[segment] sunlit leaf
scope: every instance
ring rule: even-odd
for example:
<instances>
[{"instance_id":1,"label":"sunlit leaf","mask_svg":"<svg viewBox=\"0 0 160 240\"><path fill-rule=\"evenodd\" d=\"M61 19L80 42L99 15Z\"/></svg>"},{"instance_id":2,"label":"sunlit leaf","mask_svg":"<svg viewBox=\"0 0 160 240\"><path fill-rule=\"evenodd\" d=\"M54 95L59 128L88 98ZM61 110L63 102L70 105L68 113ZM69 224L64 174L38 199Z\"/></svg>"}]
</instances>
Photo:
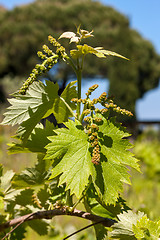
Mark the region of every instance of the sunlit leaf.
<instances>
[{"instance_id":1,"label":"sunlit leaf","mask_svg":"<svg viewBox=\"0 0 160 240\"><path fill-rule=\"evenodd\" d=\"M48 109L52 108L53 103L56 97L57 99L58 95L58 90L59 88L57 83L55 84L49 81L46 81L46 85L39 81L40 82L33 82L26 94L27 95L22 95L18 93L12 95L16 98L9 99L9 101L11 105L8 109L8 110L5 114L4 113L5 117L2 123L3 125L9 124L11 125L20 124L31 118L35 119L36 118L41 119L47 111Z\"/></svg>"},{"instance_id":2,"label":"sunlit leaf","mask_svg":"<svg viewBox=\"0 0 160 240\"><path fill-rule=\"evenodd\" d=\"M68 39L75 37L77 35L73 32L68 32L70 31L66 32L65 32L62 34L61 35L59 38L59 39L64 38L70 38Z\"/></svg>"},{"instance_id":3,"label":"sunlit leaf","mask_svg":"<svg viewBox=\"0 0 160 240\"><path fill-rule=\"evenodd\" d=\"M122 139L125 137L130 136L120 125L116 124L114 120L107 120L100 114L95 115L103 119L103 124L99 125L99 143L101 151L101 157L100 164L96 166L96 173L93 177L94 185L98 193L100 198L107 203L113 204L117 200L119 191L122 192L123 188L123 183L130 184L130 177L127 166L132 167L139 171L139 165L137 164L137 160L133 155L128 149L132 148L132 146L127 139Z\"/></svg>"},{"instance_id":4,"label":"sunlit leaf","mask_svg":"<svg viewBox=\"0 0 160 240\"><path fill-rule=\"evenodd\" d=\"M11 106L7 109L9 110L5 113L5 117L2 124L9 124L13 125L17 124L21 124L18 129L16 137L20 138L25 142L28 138L36 125L39 123L42 118L47 116L51 113L55 113L58 122L67 120L71 113L66 106L65 101L69 105L74 108L74 104L70 102L72 98L77 96L75 88L73 85L75 82L69 84L66 88L62 94L64 101L62 101L58 95L58 90L59 88L57 83L55 84L47 80L45 85L41 82L34 82L30 87L25 96L17 93L13 95L16 98L10 99Z\"/></svg>"},{"instance_id":5,"label":"sunlit leaf","mask_svg":"<svg viewBox=\"0 0 160 240\"><path fill-rule=\"evenodd\" d=\"M50 142L47 146L47 152L46 159L51 159L51 160L55 159L55 165L56 165L53 169L52 173L51 178L53 178L61 174L59 184L66 183L66 190L69 189L71 190L71 194L75 194L79 198L81 197L82 193L87 185L89 176L92 175L92 169L91 156L89 150L89 145L88 138L87 134L83 131L83 127L78 120L74 121L76 122L70 121L65 124L67 128L58 129L56 130L57 136L49 137ZM62 156L60 163L56 158Z\"/></svg>"},{"instance_id":6,"label":"sunlit leaf","mask_svg":"<svg viewBox=\"0 0 160 240\"><path fill-rule=\"evenodd\" d=\"M70 51L70 53L73 59L74 57L75 59L80 57L83 56L87 55L88 54L94 54L92 53L96 54L97 52L93 47L89 46L86 44L82 45L77 45L78 50L74 49Z\"/></svg>"},{"instance_id":7,"label":"sunlit leaf","mask_svg":"<svg viewBox=\"0 0 160 240\"><path fill-rule=\"evenodd\" d=\"M136 239L144 239L148 240L153 239L159 239L160 235L160 221L154 222L148 219L146 215L141 218L141 219L136 222L138 223L133 225L133 230L135 234Z\"/></svg>"},{"instance_id":8,"label":"sunlit leaf","mask_svg":"<svg viewBox=\"0 0 160 240\"><path fill-rule=\"evenodd\" d=\"M140 220L144 215L144 213L140 212L138 212L138 214L131 212L133 211L129 211L127 212L122 213L124 214L119 214L118 217L119 221L112 226L113 231L111 233L111 238L115 239L126 240L136 240L135 233L134 235L133 229L133 225L136 225L138 220Z\"/></svg>"},{"instance_id":9,"label":"sunlit leaf","mask_svg":"<svg viewBox=\"0 0 160 240\"><path fill-rule=\"evenodd\" d=\"M93 53L98 57L101 58L105 58L107 56L114 56L125 59L125 60L129 60L129 59L119 54L118 53L103 49L104 48L98 47L97 48L93 48L98 52Z\"/></svg>"}]
</instances>

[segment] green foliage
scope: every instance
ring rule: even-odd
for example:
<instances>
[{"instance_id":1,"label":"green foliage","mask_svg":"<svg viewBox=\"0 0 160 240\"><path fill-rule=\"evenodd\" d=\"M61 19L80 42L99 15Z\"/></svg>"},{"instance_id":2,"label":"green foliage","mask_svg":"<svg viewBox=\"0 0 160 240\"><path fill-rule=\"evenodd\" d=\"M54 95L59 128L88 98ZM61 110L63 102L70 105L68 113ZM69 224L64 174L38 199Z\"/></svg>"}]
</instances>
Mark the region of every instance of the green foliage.
<instances>
[{"instance_id":1,"label":"green foliage","mask_svg":"<svg viewBox=\"0 0 160 240\"><path fill-rule=\"evenodd\" d=\"M143 139L138 139L135 145L134 151L136 155L144 164L144 172L148 177L149 178L155 178L156 176L158 177L160 170L160 146L159 141L155 139L156 140L151 141Z\"/></svg>"},{"instance_id":2,"label":"green foliage","mask_svg":"<svg viewBox=\"0 0 160 240\"><path fill-rule=\"evenodd\" d=\"M2 124L11 124L12 126L17 124L21 124L17 132L17 137L25 141L26 141L36 125L40 122L41 119L49 115L51 112L55 114L57 118L57 122L63 121L72 114L70 112L65 104L67 103L69 105L71 99L76 93L73 87L69 91L69 87L73 85L71 83L62 94L61 99L58 95L58 83L55 84L47 80L45 85L41 82L34 82L25 96L15 92L14 97L16 97L8 101L13 105L8 108L9 111L5 113L5 118ZM73 102L72 105L73 108ZM63 98L63 103L62 101Z\"/></svg>"},{"instance_id":3,"label":"green foliage","mask_svg":"<svg viewBox=\"0 0 160 240\"><path fill-rule=\"evenodd\" d=\"M133 230L135 234L135 237L138 239L158 239L160 234L160 221L156 222L150 221L152 220L147 219L147 216L143 216L138 222L137 220L137 224L133 226Z\"/></svg>"},{"instance_id":4,"label":"green foliage","mask_svg":"<svg viewBox=\"0 0 160 240\"><path fill-rule=\"evenodd\" d=\"M9 148L7 149L9 150L8 153L10 154L14 154L24 152L29 152L42 153L42 154L46 152L46 149L44 148L49 142L48 137L55 127L53 124L48 121L46 121L46 124L44 129L42 124L35 125L37 126L35 127L27 141L26 140L25 146L21 143L12 143L8 144Z\"/></svg>"},{"instance_id":5,"label":"green foliage","mask_svg":"<svg viewBox=\"0 0 160 240\"><path fill-rule=\"evenodd\" d=\"M159 132L148 129L142 134L138 137L134 143L135 147L134 147L133 151L136 156L140 160L140 169L143 174L133 171L131 171L132 179L132 189L125 185L125 189L123 197L126 199L127 197L127 202L129 206L134 206L134 210L144 211L150 219L155 220L159 220L160 210L159 202L160 194L160 183L159 168L160 154L159 156L160 143L158 140L158 136Z\"/></svg>"},{"instance_id":6,"label":"green foliage","mask_svg":"<svg viewBox=\"0 0 160 240\"><path fill-rule=\"evenodd\" d=\"M138 170L137 160L133 158L133 155L127 150L132 147L128 140L121 139L129 135L121 129L120 131L120 125L119 127L115 125L113 120L109 121L103 118L103 124L99 126L99 135L102 135L99 139L101 152L102 156L101 162L101 166L98 165L95 172L93 173L93 177L95 185L96 190L98 191L99 195L103 194L102 200L110 204L115 202L118 196L118 192L123 190L123 183L130 184L128 169L124 166L126 165L130 166Z\"/></svg>"},{"instance_id":7,"label":"green foliage","mask_svg":"<svg viewBox=\"0 0 160 240\"><path fill-rule=\"evenodd\" d=\"M14 96L16 98L8 100L13 105L9 107L9 111L5 114L6 116L2 124L11 124L12 126L16 124L20 124L24 122L34 116L39 108L42 113L37 122L39 122L39 119L43 118L47 110L51 108L55 100L55 98L58 98L58 84L54 84L48 81L47 80L46 85L46 87L43 83L39 82L34 82L25 96L22 95L18 93L15 93ZM53 92L54 94L51 93Z\"/></svg>"},{"instance_id":8,"label":"green foliage","mask_svg":"<svg viewBox=\"0 0 160 240\"><path fill-rule=\"evenodd\" d=\"M99 61L88 54L88 60L85 64L84 69L84 76L90 77L99 75L109 79L110 83L110 94L115 95L115 102L123 108L126 108L135 113L135 101L143 96L145 92L157 86L159 81L160 71L159 63L160 63L159 57L151 43L142 38L142 36L130 28L129 20L126 17L110 7L105 6L98 1L86 0L70 0L66 1L62 0L45 0L41 1L37 0L30 4L21 7L17 7L11 11L4 11L0 18L0 30L1 42L0 51L1 55L0 62L0 81L8 73L15 75L26 77L37 62L37 58L36 53L41 46L46 40L46 36L50 34L58 37L62 32L70 30L73 31L75 26L81 24L82 29L94 29L95 33L95 38L86 38L89 46L97 47L98 43L96 39L106 49L110 49L123 54L132 60L127 63L115 59L107 61L107 63L102 60ZM63 80L65 85L71 74L71 68L62 64L57 75L52 77L53 82L58 79ZM77 36L71 32L71 41L73 45Z\"/></svg>"},{"instance_id":9,"label":"green foliage","mask_svg":"<svg viewBox=\"0 0 160 240\"><path fill-rule=\"evenodd\" d=\"M56 130L57 136L48 138L52 142L48 144L47 148L47 152L46 159L54 160L58 159L55 162L56 167L54 167L52 172L51 179L63 173L60 177L59 185L64 184L62 183L67 183L66 190L69 189L71 190L71 194L75 194L79 199L82 195L82 193L89 182L89 176L93 174L91 159L89 148L89 144L87 134L84 132L83 127L78 121L72 122L74 121L70 121L64 125L68 128L63 128Z\"/></svg>"},{"instance_id":10,"label":"green foliage","mask_svg":"<svg viewBox=\"0 0 160 240\"><path fill-rule=\"evenodd\" d=\"M131 184L130 180L129 169L134 169L139 171L139 166L136 159L130 150L133 146L127 139L130 135L122 125L116 122L116 118L111 117L114 112L128 116L132 116L131 112L121 108L114 103L112 97L107 97L107 93L103 93L96 99L91 100L90 96L94 90L99 86L96 84L91 86L86 94L86 98L81 100L81 86L82 72L86 54L93 54L100 58L105 58L109 56L114 56L126 59L122 55L106 50L101 47L92 47L86 44L81 44L81 41L93 36L91 31L81 30L79 26L75 35L73 32L65 32L59 38L66 38L76 45L76 49L69 49L69 52L53 37L49 35L49 41L53 46L53 50L49 49L46 45L43 48L44 53L38 53L43 62L36 66L29 77L18 92L14 93L10 101L11 106L7 110L2 124L9 125L19 125L15 138L15 142L9 145L9 153L29 152L37 153L37 162L34 167L27 168L18 174L14 174L13 171L9 171L2 175L2 168L0 169L1 177L1 210L5 205L4 217L8 213L11 218L40 210L57 209L67 211L71 214L79 203L84 204L84 208L90 213L96 213L101 217L108 217L120 220L112 227L111 237L122 239L133 239L137 236L146 234L146 231L140 231L144 224L148 234L156 236L160 232L154 233L154 231L158 231L159 223L145 222L143 218L143 213L135 214L128 210L125 202L120 196L124 183ZM65 62L71 66L78 80L70 83L69 83L60 96L58 94L58 85L46 80L45 84L37 80L39 75L49 70L50 66L55 64L55 58ZM23 239L26 226L28 226L33 229L40 235L47 235L49 228L49 221L37 220L34 222L30 221L25 223L20 232L13 233L13 237L18 238L15 234L20 234L19 238ZM59 128L48 122L43 127L40 121L53 113L58 123L63 123L63 127ZM96 239L103 240L107 234L108 229L103 226L95 226L95 231ZM96 108L96 103L100 103L103 108L101 109ZM77 81L77 91L74 85ZM51 55L55 57L51 59Z\"/></svg>"},{"instance_id":11,"label":"green foliage","mask_svg":"<svg viewBox=\"0 0 160 240\"><path fill-rule=\"evenodd\" d=\"M136 225L138 220L140 220L144 215L144 213L140 212L137 214L136 214L131 211L127 211L129 212L124 212L123 214L119 214L118 217L119 221L112 226L113 231L111 233L111 238L125 240L125 239L129 240L136 239L135 236L135 234L133 230L133 225Z\"/></svg>"},{"instance_id":12,"label":"green foliage","mask_svg":"<svg viewBox=\"0 0 160 240\"><path fill-rule=\"evenodd\" d=\"M111 238L125 240L125 239L132 240L136 239L141 240L139 239L148 240L158 239L160 234L160 222L154 222L148 219L146 215L143 214L145 213L139 212L137 214L132 212L133 211L123 212L125 213L118 215L118 217L119 221L112 226L112 230L110 234Z\"/></svg>"}]
</instances>

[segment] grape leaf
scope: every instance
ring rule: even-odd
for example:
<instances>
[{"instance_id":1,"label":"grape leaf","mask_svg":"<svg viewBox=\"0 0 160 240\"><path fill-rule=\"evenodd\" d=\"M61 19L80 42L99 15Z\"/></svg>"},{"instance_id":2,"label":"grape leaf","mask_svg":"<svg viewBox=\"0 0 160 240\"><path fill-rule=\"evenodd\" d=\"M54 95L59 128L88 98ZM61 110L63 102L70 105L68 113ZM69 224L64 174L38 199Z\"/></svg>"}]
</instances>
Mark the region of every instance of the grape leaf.
<instances>
[{"instance_id":1,"label":"grape leaf","mask_svg":"<svg viewBox=\"0 0 160 240\"><path fill-rule=\"evenodd\" d=\"M130 184L130 176L127 168L125 165L132 167L139 170L139 167L136 160L128 149L132 147L128 140L122 138L129 136L122 127L114 122L114 120L106 120L102 115L98 114L95 116L103 118L103 124L99 126L99 143L101 150L101 161L98 166L91 163L91 152L90 148L91 146L88 140L88 136L85 132L81 124L76 120L75 122L69 121L66 125L67 128L59 129L55 130L56 136L49 137L50 143L46 146L47 150L47 156L44 158L54 160L55 167L53 168L51 179L61 174L59 184L66 183L66 189L71 189L71 194L75 193L78 198L79 198L87 185L89 176L91 175L96 190L102 202L106 204L114 204L117 200L119 191L123 191L123 182Z\"/></svg>"},{"instance_id":2,"label":"grape leaf","mask_svg":"<svg viewBox=\"0 0 160 240\"><path fill-rule=\"evenodd\" d=\"M0 183L1 181L0 188L0 194L2 198L0 200L1 207L3 205L3 201L12 201L14 200L16 195L19 194L21 190L16 190L12 188L11 183L11 182L14 177L15 173L12 170L8 171L3 175L0 178Z\"/></svg>"},{"instance_id":3,"label":"grape leaf","mask_svg":"<svg viewBox=\"0 0 160 240\"><path fill-rule=\"evenodd\" d=\"M55 84L49 81L46 81L46 85L39 81L40 82L34 82L29 88L25 96L18 93L16 93L12 96L16 97L8 101L12 104L8 109L8 111L4 114L5 118L1 124L9 124L13 125L17 124L21 124L17 132L17 138L21 139L25 142L28 138L34 128L46 114L50 109L50 113L55 113L57 117L60 116L60 119L57 119L58 123L62 120L66 120L71 114L68 109L65 103L72 106L74 105L70 101L76 93L75 89L72 85L76 82L69 84L63 94L63 102L58 95L58 90L59 88L57 83ZM61 115L56 113L61 111ZM55 107L52 106L56 103Z\"/></svg>"},{"instance_id":4,"label":"grape leaf","mask_svg":"<svg viewBox=\"0 0 160 240\"><path fill-rule=\"evenodd\" d=\"M70 189L72 195L73 193L79 198L80 198L85 188L88 183L89 176L93 174L93 165L91 162L91 156L89 150L89 146L88 137L79 121L75 120L75 122L70 120L65 124L67 128L63 128L55 130L58 136L53 136L49 137L50 143L46 146L47 150L47 154L45 158L48 159L55 159L55 166L52 172L51 179L61 174L59 182L59 185L65 183L66 183L66 190ZM60 161L56 158L61 156Z\"/></svg>"},{"instance_id":5,"label":"grape leaf","mask_svg":"<svg viewBox=\"0 0 160 240\"><path fill-rule=\"evenodd\" d=\"M125 59L125 60L129 60L129 59L119 54L118 53L103 49L102 47L96 47L98 48L94 48L97 52L94 53L97 57L102 58L106 58L106 56L114 56Z\"/></svg>"},{"instance_id":6,"label":"grape leaf","mask_svg":"<svg viewBox=\"0 0 160 240\"><path fill-rule=\"evenodd\" d=\"M87 197L89 194L88 203L88 204L93 214L103 217L108 218L117 219L117 215L123 212L124 211L130 210L130 208L128 206L127 207L125 202L120 196L117 200L115 204L107 204L109 205L102 204L96 201L95 198L97 196L92 196L91 198L91 195L89 191L87 191ZM90 190L91 186L89 189Z\"/></svg>"},{"instance_id":7,"label":"grape leaf","mask_svg":"<svg viewBox=\"0 0 160 240\"><path fill-rule=\"evenodd\" d=\"M140 220L144 215L144 213L142 212L138 212L138 214L134 213L133 212L129 210L128 212L124 212L123 214L120 214L117 216L119 220L117 224L116 222L112 227L113 231L111 233L111 238L115 239L126 240L136 240L135 233L134 235L133 229L133 225L136 225L138 220Z\"/></svg>"},{"instance_id":8,"label":"grape leaf","mask_svg":"<svg viewBox=\"0 0 160 240\"><path fill-rule=\"evenodd\" d=\"M15 174L13 171L14 170L9 170L11 171L7 171L3 176L1 176L0 180L1 178L1 189L3 189L4 194L8 192L11 187L11 181Z\"/></svg>"},{"instance_id":9,"label":"grape leaf","mask_svg":"<svg viewBox=\"0 0 160 240\"><path fill-rule=\"evenodd\" d=\"M133 232L135 233L135 237L138 239L142 239L149 240L159 239L160 235L160 221L156 222L154 222L148 219L146 215L144 216L139 220L138 220L136 225L133 225Z\"/></svg>"},{"instance_id":10,"label":"grape leaf","mask_svg":"<svg viewBox=\"0 0 160 240\"><path fill-rule=\"evenodd\" d=\"M39 81L40 82L33 82L31 86L29 88L25 96L18 93L12 95L16 98L9 99L9 101L11 105L8 109L8 112L4 113L5 117L2 123L0 123L5 125L8 124L12 125L19 124L20 124L27 120L36 115L37 117L41 119L44 115L48 109L52 108L53 103L56 97L57 99L58 95L58 88L59 88L57 83L55 84L49 81L46 81L46 85Z\"/></svg>"},{"instance_id":11,"label":"grape leaf","mask_svg":"<svg viewBox=\"0 0 160 240\"><path fill-rule=\"evenodd\" d=\"M46 149L44 148L49 142L48 138L47 137L52 135L52 134L54 135L53 129L55 129L54 124L53 124L48 121L46 121L46 125L44 129L42 124L38 124L33 131L30 136L28 140L26 142L24 147L24 144L12 143L8 144L9 148L8 147L9 152L7 153L12 154L24 152L28 152L45 153L46 151Z\"/></svg>"},{"instance_id":12,"label":"grape leaf","mask_svg":"<svg viewBox=\"0 0 160 240\"><path fill-rule=\"evenodd\" d=\"M33 187L39 186L45 183L44 182L44 181L49 178L50 172L46 166L47 165L47 161L44 161L43 158L39 158L38 161L38 163L34 166L36 167L28 168L23 171L18 175L15 176L12 181L12 185L16 188Z\"/></svg>"},{"instance_id":13,"label":"grape leaf","mask_svg":"<svg viewBox=\"0 0 160 240\"><path fill-rule=\"evenodd\" d=\"M106 238L107 234L107 229L101 224L97 224L99 225L95 225L94 228L96 235L96 239L99 240L104 240Z\"/></svg>"},{"instance_id":14,"label":"grape leaf","mask_svg":"<svg viewBox=\"0 0 160 240\"><path fill-rule=\"evenodd\" d=\"M90 46L89 46L86 44L82 45L77 45L78 50L74 49L70 51L71 57L76 59L82 56L82 55L93 54L100 58L106 58L106 56L113 56L125 59L125 60L129 60L129 59L119 54L118 53L103 49L103 47L98 47L94 48Z\"/></svg>"},{"instance_id":15,"label":"grape leaf","mask_svg":"<svg viewBox=\"0 0 160 240\"><path fill-rule=\"evenodd\" d=\"M43 220L37 219L39 220L29 221L27 222L28 226L30 226L37 234L41 236L46 235L48 234L49 222L45 221L47 220Z\"/></svg>"},{"instance_id":16,"label":"grape leaf","mask_svg":"<svg viewBox=\"0 0 160 240\"><path fill-rule=\"evenodd\" d=\"M123 183L130 184L130 176L128 172L128 168L125 165L135 168L137 170L139 170L139 166L137 163L137 159L134 158L132 152L128 151L132 146L127 139L122 138L129 136L121 126L115 123L114 119L108 120L100 114L95 115L103 119L103 124L99 126L98 137L99 135L99 143L101 151L101 161L99 165L95 166L96 170L94 173L97 173L91 177L93 178L94 185L99 196L102 201L109 204L114 204L118 197L118 192L123 190Z\"/></svg>"},{"instance_id":17,"label":"grape leaf","mask_svg":"<svg viewBox=\"0 0 160 240\"><path fill-rule=\"evenodd\" d=\"M86 45L88 44L83 44L85 45L77 45L78 50L74 49L70 51L70 53L72 57L72 58L76 59L82 56L82 55L86 56L84 55L90 54L94 54L98 53L97 50L96 51L93 47Z\"/></svg>"},{"instance_id":18,"label":"grape leaf","mask_svg":"<svg viewBox=\"0 0 160 240\"><path fill-rule=\"evenodd\" d=\"M60 123L68 121L68 117L69 117L73 116L70 111L67 107L66 104L68 104L71 109L74 110L76 109L76 107L75 103L71 102L71 99L76 98L77 96L76 86L72 86L78 81L73 81L68 84L62 93L59 99L58 97L54 102L52 109L48 111L44 117L46 117L50 115L52 113L54 113L54 115L57 121L57 123Z\"/></svg>"},{"instance_id":19,"label":"grape leaf","mask_svg":"<svg viewBox=\"0 0 160 240\"><path fill-rule=\"evenodd\" d=\"M33 189L27 188L29 189L25 189L20 192L16 197L15 200L16 204L26 207L24 206L28 205L33 205L33 200L32 198L34 191Z\"/></svg>"},{"instance_id":20,"label":"grape leaf","mask_svg":"<svg viewBox=\"0 0 160 240\"><path fill-rule=\"evenodd\" d=\"M40 200L40 205L47 210L48 210L48 200L50 196L48 189L48 186L45 185L43 189L42 188L38 191L37 195L39 202Z\"/></svg>"},{"instance_id":21,"label":"grape leaf","mask_svg":"<svg viewBox=\"0 0 160 240\"><path fill-rule=\"evenodd\" d=\"M27 230L26 232L25 226L21 225L19 227L13 231L10 235L10 239L14 240L21 239L21 240L26 238L26 235L25 237Z\"/></svg>"},{"instance_id":22,"label":"grape leaf","mask_svg":"<svg viewBox=\"0 0 160 240\"><path fill-rule=\"evenodd\" d=\"M0 178L2 176L3 172L3 166L4 165L0 164Z\"/></svg>"},{"instance_id":23,"label":"grape leaf","mask_svg":"<svg viewBox=\"0 0 160 240\"><path fill-rule=\"evenodd\" d=\"M71 32L67 31L69 32L64 32L64 33L60 35L59 39L64 38L70 38L68 39L75 37L77 35L73 32Z\"/></svg>"}]
</instances>

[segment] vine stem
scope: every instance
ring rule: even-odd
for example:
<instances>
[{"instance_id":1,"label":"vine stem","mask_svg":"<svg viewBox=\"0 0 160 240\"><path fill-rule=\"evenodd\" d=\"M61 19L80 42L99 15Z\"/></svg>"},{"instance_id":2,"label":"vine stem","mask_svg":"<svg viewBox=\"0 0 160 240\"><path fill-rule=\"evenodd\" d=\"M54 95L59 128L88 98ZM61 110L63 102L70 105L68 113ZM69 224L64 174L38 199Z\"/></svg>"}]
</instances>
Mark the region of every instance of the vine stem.
<instances>
[{"instance_id":1,"label":"vine stem","mask_svg":"<svg viewBox=\"0 0 160 240\"><path fill-rule=\"evenodd\" d=\"M64 103L70 112L71 112L72 116L74 116L76 119L76 116L74 112L73 112L71 108L67 103L61 96L60 98Z\"/></svg>"},{"instance_id":2,"label":"vine stem","mask_svg":"<svg viewBox=\"0 0 160 240\"><path fill-rule=\"evenodd\" d=\"M71 66L75 73L77 77L78 87L77 85L78 89L78 99L82 98L81 97L81 90L82 74L82 64L80 67L79 58L77 60L77 66L75 65L70 57L67 56L65 57L68 62ZM77 104L77 117L79 120L80 112L80 108L81 104L79 101ZM82 59L82 63L83 61L85 59Z\"/></svg>"},{"instance_id":3,"label":"vine stem","mask_svg":"<svg viewBox=\"0 0 160 240\"><path fill-rule=\"evenodd\" d=\"M71 195L70 194L70 190L67 190L66 193L66 203L69 207L73 207L73 199Z\"/></svg>"},{"instance_id":4,"label":"vine stem","mask_svg":"<svg viewBox=\"0 0 160 240\"><path fill-rule=\"evenodd\" d=\"M12 229L8 234L7 232L7 236L19 226L23 223L34 219L52 219L54 216L65 215L79 217L85 219L90 220L94 222L101 222L102 225L106 227L111 227L114 223L118 222L112 219L106 218L87 212L82 211L75 209L73 210L75 211L69 211L68 208L63 208L61 209L56 209L44 211L40 211L22 216L18 218L14 219L2 224L0 224L0 232L3 232L5 228L6 229L15 225L16 225L14 229Z\"/></svg>"},{"instance_id":5,"label":"vine stem","mask_svg":"<svg viewBox=\"0 0 160 240\"><path fill-rule=\"evenodd\" d=\"M103 221L98 221L100 222L96 222L86 226L80 229L75 232L74 232L63 239L64 240L65 240L80 232L88 228L96 225L101 223Z\"/></svg>"},{"instance_id":6,"label":"vine stem","mask_svg":"<svg viewBox=\"0 0 160 240\"><path fill-rule=\"evenodd\" d=\"M81 89L82 75L82 70L79 64L79 59L77 59L77 71L76 71L78 86L78 99L81 99ZM80 116L81 104L79 101L77 104L77 114L78 120Z\"/></svg>"}]
</instances>

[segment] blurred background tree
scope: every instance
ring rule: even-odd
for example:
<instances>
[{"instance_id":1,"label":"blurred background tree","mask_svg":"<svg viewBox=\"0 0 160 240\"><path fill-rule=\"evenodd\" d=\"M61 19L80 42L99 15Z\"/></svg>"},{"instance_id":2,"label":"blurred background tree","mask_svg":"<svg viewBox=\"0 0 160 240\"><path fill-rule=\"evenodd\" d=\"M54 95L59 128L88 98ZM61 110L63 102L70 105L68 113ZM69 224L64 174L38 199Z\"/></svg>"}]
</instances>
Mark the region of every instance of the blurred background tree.
<instances>
[{"instance_id":1,"label":"blurred background tree","mask_svg":"<svg viewBox=\"0 0 160 240\"><path fill-rule=\"evenodd\" d=\"M160 57L155 51L151 43L142 38L140 34L134 30L130 28L129 21L126 17L110 7L105 6L99 2L90 0L37 0L30 4L15 8L11 11L0 9L0 74L0 86L1 90L0 97L0 103L5 101L3 85L2 84L4 77L9 74L14 82L15 76L27 78L35 64L39 61L37 57L36 52L41 49L42 45L46 43L47 37L50 34L57 38L63 31L75 31L75 26L81 25L81 29L94 30L94 38L88 40L88 44L95 46L102 46L107 49L117 52L131 59L132 60L127 62L119 59L111 58L105 61L97 61L96 57L88 56L88 60L85 69L84 77L93 77L100 76L104 78L108 78L110 83L109 93L116 96L115 101L118 105L131 111L135 114L135 103L137 99L142 97L145 92L158 86L160 74ZM49 78L54 81L59 80L62 92L71 75L70 69L59 64L58 70L54 75L50 74Z\"/></svg>"}]
</instances>

